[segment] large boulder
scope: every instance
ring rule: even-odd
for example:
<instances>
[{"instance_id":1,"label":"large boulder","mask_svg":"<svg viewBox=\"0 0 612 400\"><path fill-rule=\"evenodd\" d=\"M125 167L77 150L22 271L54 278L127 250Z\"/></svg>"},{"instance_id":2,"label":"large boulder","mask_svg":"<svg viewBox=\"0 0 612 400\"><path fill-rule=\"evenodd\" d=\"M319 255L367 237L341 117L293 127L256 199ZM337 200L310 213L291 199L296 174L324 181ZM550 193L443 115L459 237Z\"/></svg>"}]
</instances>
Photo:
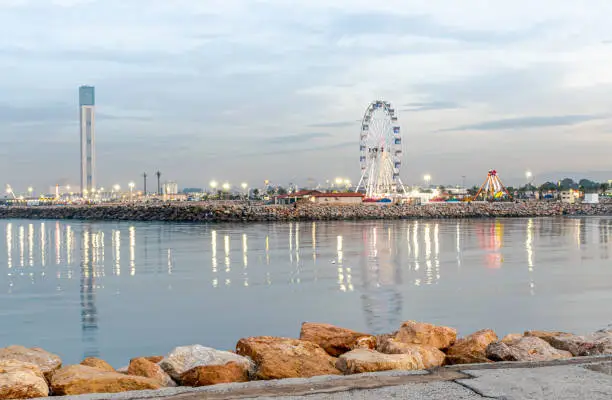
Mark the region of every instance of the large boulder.
<instances>
[{"instance_id":1,"label":"large boulder","mask_svg":"<svg viewBox=\"0 0 612 400\"><path fill-rule=\"evenodd\" d=\"M322 375L337 375L341 373L335 366L336 359L328 354L323 348L312 342L294 339L263 336L240 339L236 345L237 354L251 358L256 363L255 377L262 380L317 376Z\"/></svg>"},{"instance_id":2,"label":"large boulder","mask_svg":"<svg viewBox=\"0 0 612 400\"><path fill-rule=\"evenodd\" d=\"M169 374L175 381L179 381L182 374L196 367L203 366L207 366L224 365L230 362L234 362L242 366L248 371L252 371L254 366L252 362L246 358L231 352L218 350L200 345L186 346L178 347L171 351L159 364L165 372Z\"/></svg>"},{"instance_id":3,"label":"large boulder","mask_svg":"<svg viewBox=\"0 0 612 400\"><path fill-rule=\"evenodd\" d=\"M612 354L612 334L605 331L599 331L586 336L570 335L550 337L549 342L556 349L568 351L575 356L583 356L606 355Z\"/></svg>"},{"instance_id":4,"label":"large boulder","mask_svg":"<svg viewBox=\"0 0 612 400\"><path fill-rule=\"evenodd\" d=\"M576 336L570 333L555 331L549 331L533 330L531 331L525 331L523 336L532 337L536 337L546 341L549 345L551 340L553 337L571 337Z\"/></svg>"},{"instance_id":5,"label":"large boulder","mask_svg":"<svg viewBox=\"0 0 612 400\"><path fill-rule=\"evenodd\" d=\"M42 397L46 397L49 393L49 389L43 373L37 365L17 360L0 360L0 399L25 399Z\"/></svg>"},{"instance_id":6,"label":"large boulder","mask_svg":"<svg viewBox=\"0 0 612 400\"><path fill-rule=\"evenodd\" d=\"M459 340L452 346L448 349L446 361L450 364L460 364L481 363L492 362L486 356L486 350L490 343L498 341L498 338L494 331L488 329L478 331Z\"/></svg>"},{"instance_id":7,"label":"large boulder","mask_svg":"<svg viewBox=\"0 0 612 400\"><path fill-rule=\"evenodd\" d=\"M44 374L46 379L48 380L53 372L61 367L62 361L60 357L54 354L48 352L40 348L27 348L23 346L14 345L0 349L0 360L17 360L37 365Z\"/></svg>"},{"instance_id":8,"label":"large boulder","mask_svg":"<svg viewBox=\"0 0 612 400\"><path fill-rule=\"evenodd\" d=\"M51 389L54 395L75 395L91 393L114 393L137 390L158 389L162 387L158 382L147 378L127 375L115 372L111 372L103 371L99 369L81 365L72 365L60 369L53 373L50 382Z\"/></svg>"},{"instance_id":9,"label":"large boulder","mask_svg":"<svg viewBox=\"0 0 612 400\"><path fill-rule=\"evenodd\" d=\"M249 377L248 370L243 367L245 366L234 362L230 362L224 365L198 366L182 374L180 378L180 382L182 386L187 386L198 387L224 383L247 382Z\"/></svg>"},{"instance_id":10,"label":"large boulder","mask_svg":"<svg viewBox=\"0 0 612 400\"><path fill-rule=\"evenodd\" d=\"M397 341L410 344L427 345L433 346L439 349L446 349L455 343L457 336L457 331L453 328L442 326L436 326L428 323L424 323L413 321L406 321L401 326L395 337Z\"/></svg>"},{"instance_id":11,"label":"large boulder","mask_svg":"<svg viewBox=\"0 0 612 400\"><path fill-rule=\"evenodd\" d=\"M418 362L418 369L428 369L441 366L443 365L446 357L445 353L433 346L427 345L418 345L399 342L392 338L386 338L378 345L377 350L382 353L389 354L405 354L412 355Z\"/></svg>"},{"instance_id":12,"label":"large boulder","mask_svg":"<svg viewBox=\"0 0 612 400\"><path fill-rule=\"evenodd\" d=\"M87 366L109 372L115 372L115 369L109 364L105 361L101 359L93 357L88 357L83 360L80 364L81 365Z\"/></svg>"},{"instance_id":13,"label":"large boulder","mask_svg":"<svg viewBox=\"0 0 612 400\"><path fill-rule=\"evenodd\" d=\"M353 374L369 372L375 372L393 370L415 370L422 369L422 361L419 355L415 353L407 354L384 354L373 350L365 349L356 349L340 356L336 363L336 367L345 374Z\"/></svg>"},{"instance_id":14,"label":"large boulder","mask_svg":"<svg viewBox=\"0 0 612 400\"><path fill-rule=\"evenodd\" d=\"M148 360L147 358L142 357L140 358L136 358L131 360L126 372L129 375L144 377L151 379L165 387L173 387L177 385L172 379L159 365Z\"/></svg>"},{"instance_id":15,"label":"large boulder","mask_svg":"<svg viewBox=\"0 0 612 400\"><path fill-rule=\"evenodd\" d=\"M491 360L496 361L524 361L528 362L543 361L547 361L559 359L571 358L572 354L566 351L558 350L554 348L544 340L534 336L526 336L509 345L502 342L491 343L486 350L486 357Z\"/></svg>"},{"instance_id":16,"label":"large boulder","mask_svg":"<svg viewBox=\"0 0 612 400\"><path fill-rule=\"evenodd\" d=\"M323 348L326 352L332 356L337 357L342 354L357 348L365 348L374 349L376 346L376 337L368 334L362 333L328 324L320 323L309 323L307 322L302 324L300 335L300 340L310 341L317 344Z\"/></svg>"}]
</instances>

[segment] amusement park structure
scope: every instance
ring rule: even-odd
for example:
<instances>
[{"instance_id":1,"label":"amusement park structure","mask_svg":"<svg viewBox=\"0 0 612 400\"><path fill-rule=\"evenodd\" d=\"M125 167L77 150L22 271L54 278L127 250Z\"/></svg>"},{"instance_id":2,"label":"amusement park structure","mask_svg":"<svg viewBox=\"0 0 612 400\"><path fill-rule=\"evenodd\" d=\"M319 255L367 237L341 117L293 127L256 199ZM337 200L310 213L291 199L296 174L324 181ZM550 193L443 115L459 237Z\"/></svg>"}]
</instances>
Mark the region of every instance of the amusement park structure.
<instances>
[{"instance_id":1,"label":"amusement park structure","mask_svg":"<svg viewBox=\"0 0 612 400\"><path fill-rule=\"evenodd\" d=\"M406 192L400 178L400 171L403 157L402 140L397 114L390 102L378 100L370 103L366 109L362 121L360 133L360 156L361 176L355 191L365 193L366 199L380 199L401 192Z\"/></svg>"},{"instance_id":2,"label":"amusement park structure","mask_svg":"<svg viewBox=\"0 0 612 400\"><path fill-rule=\"evenodd\" d=\"M478 200L480 196L484 200L494 201L495 200L511 199L511 196L503 184L501 180L497 174L496 170L493 169L488 171L488 175L485 181L480 188L476 194L473 198L473 200Z\"/></svg>"}]
</instances>

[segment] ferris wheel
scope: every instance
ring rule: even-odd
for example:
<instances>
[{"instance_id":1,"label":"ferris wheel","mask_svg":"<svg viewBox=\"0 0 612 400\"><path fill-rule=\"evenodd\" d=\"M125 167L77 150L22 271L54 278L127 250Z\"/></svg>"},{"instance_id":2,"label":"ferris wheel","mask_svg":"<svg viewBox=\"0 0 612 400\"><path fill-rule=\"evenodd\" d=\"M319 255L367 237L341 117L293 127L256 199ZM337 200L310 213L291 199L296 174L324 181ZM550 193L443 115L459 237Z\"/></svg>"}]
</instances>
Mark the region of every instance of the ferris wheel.
<instances>
[{"instance_id":1,"label":"ferris wheel","mask_svg":"<svg viewBox=\"0 0 612 400\"><path fill-rule=\"evenodd\" d=\"M366 198L378 198L405 190L400 179L401 160L403 156L402 145L402 139L397 115L392 105L388 102L378 100L369 104L362 120L360 136L360 155L361 177L356 190L365 192Z\"/></svg>"}]
</instances>

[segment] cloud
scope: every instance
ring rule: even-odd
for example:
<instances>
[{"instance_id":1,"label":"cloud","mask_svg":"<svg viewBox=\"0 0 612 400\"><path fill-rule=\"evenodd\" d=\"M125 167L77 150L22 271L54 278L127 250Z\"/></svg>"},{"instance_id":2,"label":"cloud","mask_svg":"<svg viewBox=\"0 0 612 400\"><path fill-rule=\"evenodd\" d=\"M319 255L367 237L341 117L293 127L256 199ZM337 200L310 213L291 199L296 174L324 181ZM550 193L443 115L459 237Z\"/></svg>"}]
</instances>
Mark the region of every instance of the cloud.
<instances>
[{"instance_id":1,"label":"cloud","mask_svg":"<svg viewBox=\"0 0 612 400\"><path fill-rule=\"evenodd\" d=\"M488 121L480 123L462 126L444 130L445 131L489 130L498 130L519 129L574 125L590 121L604 118L603 116L597 115L562 115L560 116L542 116L524 117L504 119Z\"/></svg>"},{"instance_id":2,"label":"cloud","mask_svg":"<svg viewBox=\"0 0 612 400\"><path fill-rule=\"evenodd\" d=\"M297 144L311 141L312 140L332 136L328 133L318 132L308 132L310 133L305 133L289 135L274 137L267 140L268 143L275 144Z\"/></svg>"},{"instance_id":3,"label":"cloud","mask_svg":"<svg viewBox=\"0 0 612 400\"><path fill-rule=\"evenodd\" d=\"M331 122L317 123L308 125L308 127L319 128L336 128L354 126L358 126L359 121L355 120L356 121L345 121Z\"/></svg>"},{"instance_id":4,"label":"cloud","mask_svg":"<svg viewBox=\"0 0 612 400\"><path fill-rule=\"evenodd\" d=\"M405 112L415 112L435 110L455 109L460 107L458 103L445 101L433 101L431 102L418 102L408 103L404 105L406 108L399 110Z\"/></svg>"}]
</instances>

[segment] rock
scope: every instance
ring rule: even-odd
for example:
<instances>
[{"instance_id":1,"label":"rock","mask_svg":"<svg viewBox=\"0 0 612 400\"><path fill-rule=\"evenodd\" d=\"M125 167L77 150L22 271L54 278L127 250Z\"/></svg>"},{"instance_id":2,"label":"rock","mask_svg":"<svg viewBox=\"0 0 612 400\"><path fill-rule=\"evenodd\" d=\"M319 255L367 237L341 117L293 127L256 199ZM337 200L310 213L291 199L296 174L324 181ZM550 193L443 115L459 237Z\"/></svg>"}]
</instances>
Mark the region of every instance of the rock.
<instances>
[{"instance_id":1,"label":"rock","mask_svg":"<svg viewBox=\"0 0 612 400\"><path fill-rule=\"evenodd\" d=\"M116 369L116 372L124 374L127 374L128 372L129 366L126 366Z\"/></svg>"},{"instance_id":2,"label":"rock","mask_svg":"<svg viewBox=\"0 0 612 400\"><path fill-rule=\"evenodd\" d=\"M236 349L238 354L251 358L256 364L255 377L262 380L317 376L322 375L337 375L341 373L335 366L336 359L328 354L325 350L315 343L294 339L263 336L240 339L237 344Z\"/></svg>"},{"instance_id":3,"label":"rock","mask_svg":"<svg viewBox=\"0 0 612 400\"><path fill-rule=\"evenodd\" d=\"M177 385L172 379L158 364L154 363L143 357L144 358L136 358L131 360L126 372L129 375L138 376L152 379L156 382L165 387L173 387Z\"/></svg>"},{"instance_id":4,"label":"rock","mask_svg":"<svg viewBox=\"0 0 612 400\"><path fill-rule=\"evenodd\" d=\"M180 378L180 382L182 386L186 386L199 387L223 383L246 382L248 381L248 370L241 364L234 362L230 362L224 365L198 366L182 374Z\"/></svg>"},{"instance_id":5,"label":"rock","mask_svg":"<svg viewBox=\"0 0 612 400\"><path fill-rule=\"evenodd\" d=\"M526 331L523 336L533 337L537 337L543 340L544 340L550 344L550 341L552 337L571 337L576 335L572 335L574 334L564 332L546 331L532 330L534 331Z\"/></svg>"},{"instance_id":6,"label":"rock","mask_svg":"<svg viewBox=\"0 0 612 400\"><path fill-rule=\"evenodd\" d=\"M418 353L402 354L384 354L373 350L365 349L356 349L340 356L336 363L336 368L346 374L353 374L369 372L375 372L393 370L415 370L422 369L422 361Z\"/></svg>"},{"instance_id":7,"label":"rock","mask_svg":"<svg viewBox=\"0 0 612 400\"><path fill-rule=\"evenodd\" d=\"M45 397L49 395L49 389L43 373L37 365L17 360L6 359L0 361L0 399L27 399L32 398Z\"/></svg>"},{"instance_id":8,"label":"rock","mask_svg":"<svg viewBox=\"0 0 612 400\"><path fill-rule=\"evenodd\" d=\"M501 342L507 345L510 345L516 342L525 336L521 335L523 334L512 333L514 334L509 334L502 338Z\"/></svg>"},{"instance_id":9,"label":"rock","mask_svg":"<svg viewBox=\"0 0 612 400\"><path fill-rule=\"evenodd\" d=\"M406 321L401 326L395 337L397 341L410 344L429 345L433 346L439 349L444 349L448 348L455 343L457 337L457 333L456 329L443 326L436 326L431 324L412 321Z\"/></svg>"},{"instance_id":10,"label":"rock","mask_svg":"<svg viewBox=\"0 0 612 400\"><path fill-rule=\"evenodd\" d=\"M44 374L46 379L49 380L52 372L60 368L62 364L61 358L40 348L28 348L15 345L0 349L0 361L11 359L31 363L37 365Z\"/></svg>"},{"instance_id":11,"label":"rock","mask_svg":"<svg viewBox=\"0 0 612 400\"><path fill-rule=\"evenodd\" d=\"M164 356L148 356L144 357L137 357L130 360L131 363L133 360L143 358L151 362L156 364L160 362L164 359Z\"/></svg>"},{"instance_id":12,"label":"rock","mask_svg":"<svg viewBox=\"0 0 612 400\"><path fill-rule=\"evenodd\" d=\"M585 336L570 335L564 336L557 336L551 337L549 343L556 349L568 351L575 356L588 356L612 354L612 334L608 334L601 332L597 332L593 334Z\"/></svg>"},{"instance_id":13,"label":"rock","mask_svg":"<svg viewBox=\"0 0 612 400\"><path fill-rule=\"evenodd\" d=\"M498 338L494 331L487 329L478 331L459 340L451 347L447 350L447 362L451 364L458 364L481 363L492 362L486 356L486 350L489 344L496 342Z\"/></svg>"},{"instance_id":14,"label":"rock","mask_svg":"<svg viewBox=\"0 0 612 400\"><path fill-rule=\"evenodd\" d=\"M413 356L419 361L418 369L428 369L443 366L446 356L444 353L433 346L425 345L418 345L399 342L392 338L388 338L379 344L377 350L382 353L389 354L408 354Z\"/></svg>"},{"instance_id":15,"label":"rock","mask_svg":"<svg viewBox=\"0 0 612 400\"><path fill-rule=\"evenodd\" d=\"M486 355L490 360L497 361L522 361L526 362L549 361L559 359L571 358L572 354L566 351L558 350L554 348L544 340L534 336L525 336L512 344L508 345L502 342L492 343L486 348Z\"/></svg>"},{"instance_id":16,"label":"rock","mask_svg":"<svg viewBox=\"0 0 612 400\"><path fill-rule=\"evenodd\" d=\"M323 348L330 355L336 357L351 350L358 348L363 348L374 349L376 346L376 339L374 336L335 326L329 324L317 323L303 323L301 329L300 336L300 340L309 341L317 344Z\"/></svg>"},{"instance_id":17,"label":"rock","mask_svg":"<svg viewBox=\"0 0 612 400\"><path fill-rule=\"evenodd\" d=\"M75 395L91 393L114 393L137 390L158 389L163 386L151 379L135 376L125 375L120 373L103 371L99 369L81 365L72 365L60 369L53 373L50 382L51 389L54 395Z\"/></svg>"},{"instance_id":18,"label":"rock","mask_svg":"<svg viewBox=\"0 0 612 400\"><path fill-rule=\"evenodd\" d=\"M115 372L115 369L109 364L105 361L101 359L93 357L88 357L81 362L80 365L88 366L90 367L99 369L103 371L111 372Z\"/></svg>"},{"instance_id":19,"label":"rock","mask_svg":"<svg viewBox=\"0 0 612 400\"><path fill-rule=\"evenodd\" d=\"M160 367L175 380L179 381L182 374L196 367L201 366L224 365L230 362L235 362L244 366L245 369L252 371L254 367L252 362L246 358L231 352L217 350L212 348L206 347L199 345L178 347L173 350L159 363Z\"/></svg>"}]
</instances>

